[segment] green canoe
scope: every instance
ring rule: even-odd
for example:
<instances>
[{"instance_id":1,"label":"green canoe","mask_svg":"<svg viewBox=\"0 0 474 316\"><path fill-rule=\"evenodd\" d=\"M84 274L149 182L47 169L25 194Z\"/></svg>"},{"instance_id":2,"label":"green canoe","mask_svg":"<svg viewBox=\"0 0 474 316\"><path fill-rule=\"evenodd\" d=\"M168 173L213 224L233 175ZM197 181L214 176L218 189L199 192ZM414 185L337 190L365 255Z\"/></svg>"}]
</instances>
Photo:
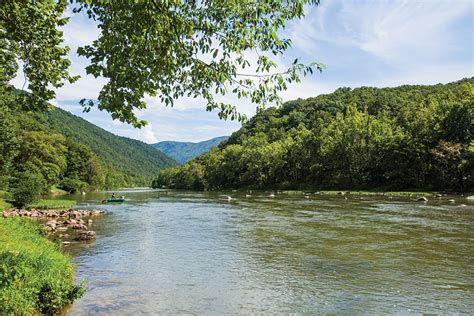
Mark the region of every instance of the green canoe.
<instances>
[{"instance_id":1,"label":"green canoe","mask_svg":"<svg viewBox=\"0 0 474 316\"><path fill-rule=\"evenodd\" d=\"M109 198L103 201L109 203L118 202L125 202L125 198Z\"/></svg>"}]
</instances>

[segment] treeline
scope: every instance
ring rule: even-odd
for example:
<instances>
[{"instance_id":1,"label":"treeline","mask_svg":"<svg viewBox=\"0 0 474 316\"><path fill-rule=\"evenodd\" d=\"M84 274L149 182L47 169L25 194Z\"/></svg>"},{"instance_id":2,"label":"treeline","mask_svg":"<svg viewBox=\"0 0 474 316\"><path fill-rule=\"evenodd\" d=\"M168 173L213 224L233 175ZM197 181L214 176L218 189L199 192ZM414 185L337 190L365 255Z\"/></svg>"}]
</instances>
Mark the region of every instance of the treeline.
<instances>
[{"instance_id":1,"label":"treeline","mask_svg":"<svg viewBox=\"0 0 474 316\"><path fill-rule=\"evenodd\" d=\"M54 107L44 112L31 112L16 104L22 93L4 85L0 90L0 151L2 155L0 162L0 191L10 191L16 204L21 206L29 203L40 196L48 194L51 187L56 187L72 193L79 191L89 191L98 189L147 185L158 173L159 169L174 165L174 161L152 147L141 142L117 136L103 130L73 115Z\"/></svg>"},{"instance_id":2,"label":"treeline","mask_svg":"<svg viewBox=\"0 0 474 316\"><path fill-rule=\"evenodd\" d=\"M280 108L270 108L256 115L218 148L200 156L180 166L163 170L153 182L153 187L160 187L201 190L215 190L233 188L248 188L381 189L394 190L423 189L464 191L474 189L474 78L444 85L424 86L402 86L394 88L341 88L333 93L312 98L288 102Z\"/></svg>"}]
</instances>

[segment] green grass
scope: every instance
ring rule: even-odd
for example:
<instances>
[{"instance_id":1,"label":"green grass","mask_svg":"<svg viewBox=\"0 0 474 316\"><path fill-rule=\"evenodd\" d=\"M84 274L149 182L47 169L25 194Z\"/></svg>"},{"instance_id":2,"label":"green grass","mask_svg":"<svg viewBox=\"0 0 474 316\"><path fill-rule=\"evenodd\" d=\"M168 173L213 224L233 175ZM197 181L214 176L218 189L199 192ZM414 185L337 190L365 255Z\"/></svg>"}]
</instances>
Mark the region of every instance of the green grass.
<instances>
[{"instance_id":1,"label":"green grass","mask_svg":"<svg viewBox=\"0 0 474 316\"><path fill-rule=\"evenodd\" d=\"M1 198L0 199L0 211L4 210L5 209L10 208L13 206L10 203Z\"/></svg>"},{"instance_id":2,"label":"green grass","mask_svg":"<svg viewBox=\"0 0 474 316\"><path fill-rule=\"evenodd\" d=\"M81 296L84 290L82 286L75 285L73 280L74 268L70 257L60 252L58 245L47 239L44 235L43 229L37 224L26 219L11 218L5 219L0 217L0 310L2 315L19 315L52 314L69 304Z\"/></svg>"},{"instance_id":3,"label":"green grass","mask_svg":"<svg viewBox=\"0 0 474 316\"><path fill-rule=\"evenodd\" d=\"M63 195L70 194L66 191L61 189L56 187L57 186L52 186L49 191L51 193L49 194L56 195Z\"/></svg>"},{"instance_id":4,"label":"green grass","mask_svg":"<svg viewBox=\"0 0 474 316\"><path fill-rule=\"evenodd\" d=\"M76 201L72 200L58 200L42 199L37 202L28 205L28 208L45 209L65 209L74 207L76 205Z\"/></svg>"}]
</instances>

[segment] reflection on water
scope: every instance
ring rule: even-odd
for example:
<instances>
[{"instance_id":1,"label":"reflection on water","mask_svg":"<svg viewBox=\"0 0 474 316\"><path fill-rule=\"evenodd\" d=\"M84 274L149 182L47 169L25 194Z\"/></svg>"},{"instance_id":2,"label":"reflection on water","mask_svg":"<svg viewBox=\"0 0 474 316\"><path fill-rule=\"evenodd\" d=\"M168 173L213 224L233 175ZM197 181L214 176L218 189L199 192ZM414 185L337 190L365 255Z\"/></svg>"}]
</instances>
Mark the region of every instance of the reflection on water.
<instances>
[{"instance_id":1,"label":"reflection on water","mask_svg":"<svg viewBox=\"0 0 474 316\"><path fill-rule=\"evenodd\" d=\"M473 243L474 239L474 205L463 199L452 205L445 199L422 204L408 200L351 196L346 200L341 197L314 196L310 200L298 195L277 195L274 199L263 193L246 198L244 193L230 193L235 198L230 202L219 200L218 193L202 193L142 190L138 192L127 191L128 203L113 205L100 205L110 214L94 221L91 228L97 231L97 241L91 244L74 244L69 249L76 263L78 280L87 279L87 293L71 307L69 315L98 314L183 313L204 314L241 313L347 313L351 312L386 313L471 313L474 309ZM81 202L92 206L105 197L105 193L83 196Z\"/></svg>"}]
</instances>

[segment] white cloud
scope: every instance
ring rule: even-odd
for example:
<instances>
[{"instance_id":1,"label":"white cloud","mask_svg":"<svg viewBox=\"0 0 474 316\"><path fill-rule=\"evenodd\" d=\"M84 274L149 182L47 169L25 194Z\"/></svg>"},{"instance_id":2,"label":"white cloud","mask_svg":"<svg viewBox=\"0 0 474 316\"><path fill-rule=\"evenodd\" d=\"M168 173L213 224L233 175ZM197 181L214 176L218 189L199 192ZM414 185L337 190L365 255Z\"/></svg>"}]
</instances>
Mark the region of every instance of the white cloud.
<instances>
[{"instance_id":1,"label":"white cloud","mask_svg":"<svg viewBox=\"0 0 474 316\"><path fill-rule=\"evenodd\" d=\"M148 125L142 128L141 129L142 141L143 141L147 143L154 143L158 142L158 140L153 130L153 125L154 124L150 123Z\"/></svg>"}]
</instances>

